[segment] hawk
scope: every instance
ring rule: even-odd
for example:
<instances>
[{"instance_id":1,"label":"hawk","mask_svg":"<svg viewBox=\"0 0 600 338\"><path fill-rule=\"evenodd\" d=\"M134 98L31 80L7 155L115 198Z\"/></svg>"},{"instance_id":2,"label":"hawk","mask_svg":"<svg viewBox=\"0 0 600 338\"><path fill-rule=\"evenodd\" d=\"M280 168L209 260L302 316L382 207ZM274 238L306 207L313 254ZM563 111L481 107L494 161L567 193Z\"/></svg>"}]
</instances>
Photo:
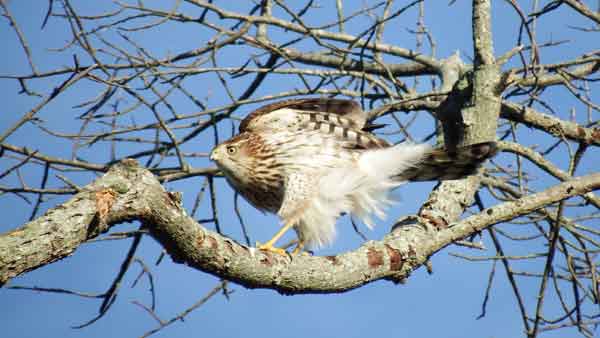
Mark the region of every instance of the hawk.
<instances>
[{"instance_id":1,"label":"hawk","mask_svg":"<svg viewBox=\"0 0 600 338\"><path fill-rule=\"evenodd\" d=\"M496 153L495 142L481 143L459 148L452 152L433 148L426 144L401 143L393 145L371 133L372 126L367 125L367 115L355 101L341 99L309 98L282 101L264 106L249 114L239 125L239 134L218 145L212 150L210 157L217 165L231 186L251 204L259 210L277 214L282 220L284 225L272 239L257 247L262 250L283 254L287 254L286 250L274 246L277 240L292 227L297 232L297 245L293 253L299 253L305 246L318 247L331 243L335 235L335 222L341 214L350 214L362 220L367 226L371 228L371 216L384 217L386 208L391 204L390 191L406 181L442 180L455 179L474 173L481 163Z\"/></svg>"}]
</instances>

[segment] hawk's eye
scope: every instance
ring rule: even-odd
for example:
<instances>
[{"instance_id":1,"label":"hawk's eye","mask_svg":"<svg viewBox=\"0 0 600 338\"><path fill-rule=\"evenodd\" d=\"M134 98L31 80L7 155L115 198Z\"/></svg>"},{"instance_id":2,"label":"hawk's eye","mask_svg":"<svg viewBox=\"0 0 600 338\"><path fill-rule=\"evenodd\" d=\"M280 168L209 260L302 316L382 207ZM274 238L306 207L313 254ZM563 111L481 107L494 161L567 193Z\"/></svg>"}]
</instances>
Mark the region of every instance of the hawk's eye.
<instances>
[{"instance_id":1,"label":"hawk's eye","mask_svg":"<svg viewBox=\"0 0 600 338\"><path fill-rule=\"evenodd\" d=\"M225 149L227 149L227 153L230 155L232 155L236 153L237 152L237 148L233 146L229 146Z\"/></svg>"}]
</instances>

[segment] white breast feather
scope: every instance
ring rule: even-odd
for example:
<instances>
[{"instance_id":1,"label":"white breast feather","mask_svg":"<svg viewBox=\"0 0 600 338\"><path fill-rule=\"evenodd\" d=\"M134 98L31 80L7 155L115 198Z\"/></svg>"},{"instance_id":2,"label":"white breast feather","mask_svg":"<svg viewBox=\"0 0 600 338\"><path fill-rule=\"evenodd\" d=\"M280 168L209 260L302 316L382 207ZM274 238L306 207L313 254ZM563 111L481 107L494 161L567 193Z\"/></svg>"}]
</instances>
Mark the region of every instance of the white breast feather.
<instances>
[{"instance_id":1,"label":"white breast feather","mask_svg":"<svg viewBox=\"0 0 600 338\"><path fill-rule=\"evenodd\" d=\"M351 214L362 220L368 227L372 227L371 214L384 220L386 208L393 202L389 196L391 190L403 183L390 178L411 167L418 165L426 153L430 151L430 146L404 143L387 148L366 151L360 154L358 160L349 165L330 169L327 174L321 177L317 186L318 191L308 202L297 226L297 230L300 237L308 246L319 247L331 243L336 235L335 227L336 219L343 213Z\"/></svg>"}]
</instances>

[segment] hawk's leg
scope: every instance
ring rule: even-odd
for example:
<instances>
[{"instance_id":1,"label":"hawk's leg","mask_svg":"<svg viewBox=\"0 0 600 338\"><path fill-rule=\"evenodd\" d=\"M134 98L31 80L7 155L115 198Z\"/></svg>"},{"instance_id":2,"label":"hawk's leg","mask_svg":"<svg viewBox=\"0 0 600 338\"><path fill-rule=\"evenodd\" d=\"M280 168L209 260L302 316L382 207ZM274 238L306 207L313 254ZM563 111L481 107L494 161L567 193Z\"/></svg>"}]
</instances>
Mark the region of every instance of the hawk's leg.
<instances>
[{"instance_id":1,"label":"hawk's leg","mask_svg":"<svg viewBox=\"0 0 600 338\"><path fill-rule=\"evenodd\" d=\"M266 243L261 245L256 245L260 250L269 251L284 255L288 255L286 249L274 247L274 244L291 228L298 224L301 220L302 213L305 209L312 187L316 186L314 173L309 173L305 172L301 173L297 172L289 175L285 183L285 189L284 198L278 213L285 225ZM293 251L292 255L298 254L304 246L303 234L297 231L298 235L297 247Z\"/></svg>"},{"instance_id":2,"label":"hawk's leg","mask_svg":"<svg viewBox=\"0 0 600 338\"><path fill-rule=\"evenodd\" d=\"M257 243L257 246L260 250L273 252L282 255L288 255L287 250L273 246L288 230L294 226L294 222L288 222L267 242L264 244Z\"/></svg>"},{"instance_id":3,"label":"hawk's leg","mask_svg":"<svg viewBox=\"0 0 600 338\"><path fill-rule=\"evenodd\" d=\"M297 243L297 245L292 252L291 255L294 256L298 255L299 253L306 254L308 254L303 250L304 248L304 241L298 240Z\"/></svg>"}]
</instances>

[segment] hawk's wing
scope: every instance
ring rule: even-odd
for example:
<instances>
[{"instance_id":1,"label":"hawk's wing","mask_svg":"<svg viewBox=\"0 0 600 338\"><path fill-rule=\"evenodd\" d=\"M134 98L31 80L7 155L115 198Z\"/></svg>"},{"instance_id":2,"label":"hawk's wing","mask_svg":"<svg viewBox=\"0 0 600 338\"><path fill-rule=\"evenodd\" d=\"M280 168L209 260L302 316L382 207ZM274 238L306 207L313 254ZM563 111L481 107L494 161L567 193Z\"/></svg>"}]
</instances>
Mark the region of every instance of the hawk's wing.
<instances>
[{"instance_id":1,"label":"hawk's wing","mask_svg":"<svg viewBox=\"0 0 600 338\"><path fill-rule=\"evenodd\" d=\"M364 130L367 116L358 103L351 100L320 98L312 98L308 99L299 99L283 101L264 106L250 113L240 124L240 132L278 132L282 131L289 132L317 132L330 135L342 143L344 147L364 149L388 147L390 143L371 134L368 130Z\"/></svg>"},{"instance_id":2,"label":"hawk's wing","mask_svg":"<svg viewBox=\"0 0 600 338\"><path fill-rule=\"evenodd\" d=\"M293 99L276 102L259 108L248 115L241 123L239 129L240 132L248 131L269 130L280 130L288 128L294 124L293 116L285 116L310 112L325 115L333 116L331 122L344 126L350 126L360 130L365 126L366 120L366 114L357 102L350 100L326 98L309 98L305 99Z\"/></svg>"}]
</instances>

